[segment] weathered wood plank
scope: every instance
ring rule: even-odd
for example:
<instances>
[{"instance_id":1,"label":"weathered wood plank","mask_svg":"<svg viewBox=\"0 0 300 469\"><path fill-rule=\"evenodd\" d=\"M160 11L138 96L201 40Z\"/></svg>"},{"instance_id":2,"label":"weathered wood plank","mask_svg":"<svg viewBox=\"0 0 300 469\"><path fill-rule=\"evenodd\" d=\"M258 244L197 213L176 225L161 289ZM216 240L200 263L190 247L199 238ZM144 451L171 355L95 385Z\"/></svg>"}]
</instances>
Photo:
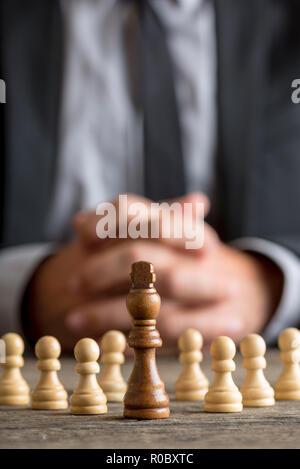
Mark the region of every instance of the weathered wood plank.
<instances>
[{"instance_id":1,"label":"weathered wood plank","mask_svg":"<svg viewBox=\"0 0 300 469\"><path fill-rule=\"evenodd\" d=\"M275 407L262 409L245 409L241 414L211 414L203 413L203 403L186 403L173 401L174 384L180 371L180 365L177 359L159 356L158 365L171 399L170 407L171 415L169 419L152 421L123 420L121 404L109 404L109 413L101 416L73 416L65 411L34 411L30 409L0 407L0 448L178 448L300 448L300 402L278 402ZM63 358L60 378L70 393L78 380L74 370L75 362L69 358ZM268 365L266 375L273 385L281 370L278 351L269 351L267 355ZM30 385L34 386L38 379L38 372L35 368L35 360L28 357L25 362L24 374ZM234 374L235 382L240 385L245 374L238 357L237 370ZM210 359L206 357L203 368L211 380L212 375L209 370ZM132 364L129 359L124 368L125 378L129 375Z\"/></svg>"}]
</instances>

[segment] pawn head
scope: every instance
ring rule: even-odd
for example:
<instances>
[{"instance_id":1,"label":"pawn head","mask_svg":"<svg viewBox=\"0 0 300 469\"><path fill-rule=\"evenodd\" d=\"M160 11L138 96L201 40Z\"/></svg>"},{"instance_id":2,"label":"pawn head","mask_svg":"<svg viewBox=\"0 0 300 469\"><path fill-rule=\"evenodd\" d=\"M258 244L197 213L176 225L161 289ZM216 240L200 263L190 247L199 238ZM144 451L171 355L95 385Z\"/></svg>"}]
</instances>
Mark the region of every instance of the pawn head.
<instances>
[{"instance_id":1,"label":"pawn head","mask_svg":"<svg viewBox=\"0 0 300 469\"><path fill-rule=\"evenodd\" d=\"M96 341L90 338L84 338L80 340L79 340L76 345L74 349L74 354L77 361L77 362L81 363L88 362L94 362L98 360L100 353L99 347Z\"/></svg>"},{"instance_id":2,"label":"pawn head","mask_svg":"<svg viewBox=\"0 0 300 469\"><path fill-rule=\"evenodd\" d=\"M296 349L300 347L300 332L298 329L294 328L287 328L280 334L279 338L278 343L280 350L287 350Z\"/></svg>"},{"instance_id":3,"label":"pawn head","mask_svg":"<svg viewBox=\"0 0 300 469\"><path fill-rule=\"evenodd\" d=\"M6 349L6 355L8 356L12 356L17 355L15 356L20 356L23 354L24 350L24 342L21 336L15 333L8 333L2 336L2 340L4 341Z\"/></svg>"},{"instance_id":4,"label":"pawn head","mask_svg":"<svg viewBox=\"0 0 300 469\"><path fill-rule=\"evenodd\" d=\"M35 353L37 357L39 360L48 359L57 359L60 355L61 351L61 347L59 342L55 337L49 336L44 336L39 339L35 346Z\"/></svg>"},{"instance_id":5,"label":"pawn head","mask_svg":"<svg viewBox=\"0 0 300 469\"><path fill-rule=\"evenodd\" d=\"M198 330L190 328L189 328L180 335L178 342L179 349L183 352L187 352L192 351L199 350L202 348L203 344L203 339L201 334Z\"/></svg>"},{"instance_id":6,"label":"pawn head","mask_svg":"<svg viewBox=\"0 0 300 469\"><path fill-rule=\"evenodd\" d=\"M235 356L236 350L235 344L234 344L233 340L226 336L219 336L213 341L211 345L210 352L212 356L215 360L227 360L231 359Z\"/></svg>"},{"instance_id":7,"label":"pawn head","mask_svg":"<svg viewBox=\"0 0 300 469\"><path fill-rule=\"evenodd\" d=\"M266 345L264 340L260 335L256 334L249 334L249 335L245 337L242 341L240 345L240 349L243 356L243 357L248 358L261 356L265 356L264 355L266 351Z\"/></svg>"},{"instance_id":8,"label":"pawn head","mask_svg":"<svg viewBox=\"0 0 300 469\"><path fill-rule=\"evenodd\" d=\"M126 345L126 339L123 333L119 331L115 330L111 330L104 334L103 338L102 339L101 344L103 352L115 352L120 353L124 352Z\"/></svg>"}]
</instances>

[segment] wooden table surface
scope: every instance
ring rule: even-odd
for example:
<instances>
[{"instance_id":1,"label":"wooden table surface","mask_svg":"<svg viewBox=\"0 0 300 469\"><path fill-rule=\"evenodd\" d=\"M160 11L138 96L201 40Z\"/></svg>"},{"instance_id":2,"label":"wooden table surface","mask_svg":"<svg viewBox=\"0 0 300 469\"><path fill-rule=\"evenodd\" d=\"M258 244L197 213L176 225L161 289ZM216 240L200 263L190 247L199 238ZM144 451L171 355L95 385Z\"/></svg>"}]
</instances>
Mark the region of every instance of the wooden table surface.
<instances>
[{"instance_id":1,"label":"wooden table surface","mask_svg":"<svg viewBox=\"0 0 300 469\"><path fill-rule=\"evenodd\" d=\"M300 448L300 402L277 402L274 407L258 409L246 409L240 414L215 414L203 413L203 402L186 403L174 401L174 384L180 372L181 366L176 357L158 356L158 365L170 398L171 415L169 419L152 421L125 420L122 416L122 404L109 404L108 413L100 416L74 416L65 411L34 411L29 408L0 407L0 448L105 448L109 449L138 448L261 448ZM75 362L70 358L62 358L62 368L60 378L70 394L78 381L74 370ZM281 370L278 350L272 350L267 353L268 366L265 374L273 385ZM35 366L35 359L28 357L25 361L23 373L31 387L35 386L39 376ZM245 374L241 366L241 359L236 357L237 369L233 374L236 384L240 385ZM209 369L211 358L204 358L203 369L211 381L212 375ZM127 360L123 368L124 376L128 378L132 365L131 360Z\"/></svg>"}]
</instances>

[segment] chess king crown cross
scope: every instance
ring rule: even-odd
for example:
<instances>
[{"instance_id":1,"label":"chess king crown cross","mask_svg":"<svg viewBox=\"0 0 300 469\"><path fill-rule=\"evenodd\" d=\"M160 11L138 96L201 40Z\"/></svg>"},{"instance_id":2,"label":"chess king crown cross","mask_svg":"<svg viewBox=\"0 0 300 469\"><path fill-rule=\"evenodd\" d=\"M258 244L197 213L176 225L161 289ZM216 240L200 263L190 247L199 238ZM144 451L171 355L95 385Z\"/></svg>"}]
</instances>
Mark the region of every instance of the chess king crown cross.
<instances>
[{"instance_id":1,"label":"chess king crown cross","mask_svg":"<svg viewBox=\"0 0 300 469\"><path fill-rule=\"evenodd\" d=\"M155 320L159 312L161 303L159 294L157 292L154 286L154 282L156 281L156 277L152 263L141 261L136 263L132 264L132 271L130 275L132 287L127 297L127 301L126 302L128 310L133 319L135 324L137 325L136 320L139 325L155 325Z\"/></svg>"},{"instance_id":2,"label":"chess king crown cross","mask_svg":"<svg viewBox=\"0 0 300 469\"><path fill-rule=\"evenodd\" d=\"M156 277L153 266L152 264L144 261L140 261L132 264L132 271L130 275L132 283L132 287L135 289L144 289L153 288Z\"/></svg>"}]
</instances>

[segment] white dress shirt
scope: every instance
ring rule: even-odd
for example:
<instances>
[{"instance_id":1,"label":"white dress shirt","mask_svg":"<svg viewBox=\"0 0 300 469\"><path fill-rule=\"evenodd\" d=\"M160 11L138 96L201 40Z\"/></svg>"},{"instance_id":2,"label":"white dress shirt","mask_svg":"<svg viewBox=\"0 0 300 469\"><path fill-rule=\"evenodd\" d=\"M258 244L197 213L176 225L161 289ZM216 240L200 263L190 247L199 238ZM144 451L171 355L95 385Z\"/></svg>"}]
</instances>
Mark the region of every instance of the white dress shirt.
<instances>
[{"instance_id":1,"label":"white dress shirt","mask_svg":"<svg viewBox=\"0 0 300 469\"><path fill-rule=\"evenodd\" d=\"M60 139L57 174L54 196L45 231L49 239L56 243L67 238L70 232L70 220L73 214L80 210L94 209L99 202L110 199L120 193L143 193L143 149L142 118L140 110L136 108L130 90L127 58L133 52L126 49L126 34L135 32L135 13L133 4L118 0L62 0L65 35L65 64L60 126ZM185 168L188 191L202 191L209 195L213 194L217 114L216 105L216 39L213 4L212 0L151 0L153 6L165 26L175 74L175 86L180 114ZM0 256L0 333L21 330L18 308L24 287L35 267L44 256L52 250L53 246L44 244L3 250ZM235 241L236 248L259 252L268 256L282 269L285 277L284 292L277 312L265 331L265 339L272 342L285 327L295 324L300 308L298 289L300 282L300 262L293 253L266 240L248 238Z\"/></svg>"},{"instance_id":2,"label":"white dress shirt","mask_svg":"<svg viewBox=\"0 0 300 469\"><path fill-rule=\"evenodd\" d=\"M55 195L47 229L47 236L51 239L61 239L69 228L69 220L75 211L94 208L99 202L109 200L121 193L143 194L143 129L141 112L135 106L129 91L126 57L131 55L131 50L124 51L127 37L136 26L134 5L116 0L64 0L62 4L64 13L66 37L66 56L61 124L61 140L59 152L59 167ZM180 114L188 191L200 190L210 195L214 176L214 153L216 138L216 52L213 5L209 0L192 0L172 1L150 0L168 32L169 45L174 67L176 89Z\"/></svg>"}]
</instances>

